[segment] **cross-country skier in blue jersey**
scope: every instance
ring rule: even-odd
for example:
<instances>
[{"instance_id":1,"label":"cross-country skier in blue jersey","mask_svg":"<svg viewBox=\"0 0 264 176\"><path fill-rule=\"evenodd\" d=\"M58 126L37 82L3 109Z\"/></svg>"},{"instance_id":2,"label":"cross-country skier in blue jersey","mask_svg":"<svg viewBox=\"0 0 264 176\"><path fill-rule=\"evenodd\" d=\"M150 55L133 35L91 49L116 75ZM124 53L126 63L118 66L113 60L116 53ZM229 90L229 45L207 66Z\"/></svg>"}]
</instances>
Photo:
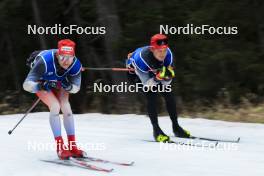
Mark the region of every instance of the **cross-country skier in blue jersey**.
<instances>
[{"instance_id":1,"label":"cross-country skier in blue jersey","mask_svg":"<svg viewBox=\"0 0 264 176\"><path fill-rule=\"evenodd\" d=\"M161 34L157 34L152 37L149 46L142 47L137 49L133 52L128 54L128 58L126 64L127 68L132 68L134 71L128 73L128 77L130 81L137 82L141 82L145 86L151 86L158 87L165 86L171 84L172 79L175 75L173 68L173 56L171 51L168 45L168 41L167 36ZM169 136L166 135L161 129L158 123L157 103L156 99L159 92L165 100L166 105L170 118L172 122L172 126L175 136L179 137L190 138L190 133L186 130L185 130L180 126L178 122L178 118L176 108L176 101L174 96L171 91L162 91L158 92L150 90L151 91L144 92L147 100L147 107L148 115L151 121L153 128L153 134L156 141L161 142L166 142L170 140ZM157 89L160 90L166 90L164 89Z\"/></svg>"},{"instance_id":2,"label":"cross-country skier in blue jersey","mask_svg":"<svg viewBox=\"0 0 264 176\"><path fill-rule=\"evenodd\" d=\"M50 111L49 119L51 128L56 142L58 158L62 159L67 159L70 157L83 157L84 152L77 147L75 139L75 129L73 115L69 101L69 93L76 93L80 90L81 80L81 72L82 66L79 60L75 55L75 43L69 39L65 39L58 42L58 49L53 49L33 52L29 58L28 61L31 67L31 69L26 78L23 85L24 90L29 92L34 93L47 105ZM63 121L64 127L66 131L68 140L68 145L64 144L61 132L61 121L59 115L61 110L63 114Z\"/></svg>"}]
</instances>

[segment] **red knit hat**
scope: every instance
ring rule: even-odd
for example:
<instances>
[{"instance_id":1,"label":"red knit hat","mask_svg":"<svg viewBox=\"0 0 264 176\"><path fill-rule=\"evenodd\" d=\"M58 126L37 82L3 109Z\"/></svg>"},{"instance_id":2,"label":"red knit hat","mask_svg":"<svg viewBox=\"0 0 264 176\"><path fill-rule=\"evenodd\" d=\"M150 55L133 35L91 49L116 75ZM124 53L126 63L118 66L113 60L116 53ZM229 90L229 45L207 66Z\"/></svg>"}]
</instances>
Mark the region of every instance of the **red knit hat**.
<instances>
[{"instance_id":1,"label":"red knit hat","mask_svg":"<svg viewBox=\"0 0 264 176\"><path fill-rule=\"evenodd\" d=\"M168 39L166 35L160 34L156 34L151 37L150 46L156 49L167 48L168 48Z\"/></svg>"},{"instance_id":2,"label":"red knit hat","mask_svg":"<svg viewBox=\"0 0 264 176\"><path fill-rule=\"evenodd\" d=\"M69 55L74 56L75 54L75 44L76 46L75 42L71 41L73 40L67 39L62 39L64 40L60 40L58 43L58 54L61 55Z\"/></svg>"}]
</instances>

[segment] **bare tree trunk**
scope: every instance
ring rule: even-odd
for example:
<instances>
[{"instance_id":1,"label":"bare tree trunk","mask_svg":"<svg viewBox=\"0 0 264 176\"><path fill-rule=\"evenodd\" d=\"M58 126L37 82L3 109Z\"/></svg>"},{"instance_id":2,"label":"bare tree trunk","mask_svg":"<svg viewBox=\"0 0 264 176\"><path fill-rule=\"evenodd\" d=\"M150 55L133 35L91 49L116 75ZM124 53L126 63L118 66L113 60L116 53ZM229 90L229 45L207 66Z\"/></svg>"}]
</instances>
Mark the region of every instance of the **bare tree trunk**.
<instances>
[{"instance_id":1,"label":"bare tree trunk","mask_svg":"<svg viewBox=\"0 0 264 176\"><path fill-rule=\"evenodd\" d=\"M106 28L106 33L104 37L104 46L106 53L106 60L109 65L107 66L116 66L116 61L120 55L117 55L117 52L118 42L121 37L121 27L114 0L96 0L96 6L98 17L98 21L101 26L105 26ZM111 102L115 102L116 103L112 103L112 107L111 107L110 111L116 110L118 112L123 109L125 109L121 107L126 105L124 103L128 101L124 101L124 96L119 93L117 93L111 97L109 98L112 98ZM117 74L113 73L112 76L112 82L115 83L115 80L120 80L121 76L121 74Z\"/></svg>"},{"instance_id":2,"label":"bare tree trunk","mask_svg":"<svg viewBox=\"0 0 264 176\"><path fill-rule=\"evenodd\" d=\"M115 51L117 44L117 43L121 36L121 26L119 20L119 19L115 5L115 1L113 0L96 0L96 4L97 12L99 20L98 20L100 24L101 25L106 27L105 41L105 45L108 63L114 63L118 56L114 53L116 53Z\"/></svg>"},{"instance_id":3,"label":"bare tree trunk","mask_svg":"<svg viewBox=\"0 0 264 176\"><path fill-rule=\"evenodd\" d=\"M13 41L11 37L10 36L9 32L6 32L5 37L6 42L7 46L7 50L9 58L9 60L11 68L10 67L13 77L14 83L16 90L20 91L21 89L21 87L20 82L18 69L19 65L17 64L16 63L15 58L13 53L14 53L13 45L12 41Z\"/></svg>"},{"instance_id":4,"label":"bare tree trunk","mask_svg":"<svg viewBox=\"0 0 264 176\"><path fill-rule=\"evenodd\" d=\"M44 25L43 24L41 20L40 13L39 14L40 10L38 6L37 0L31 0L31 3L33 11L34 16L34 20L36 24L36 25L40 26ZM38 35L40 43L41 49L47 49L47 45L44 35Z\"/></svg>"},{"instance_id":5,"label":"bare tree trunk","mask_svg":"<svg viewBox=\"0 0 264 176\"><path fill-rule=\"evenodd\" d=\"M259 38L258 36L260 48L263 53L264 51L264 21L263 23L264 15L264 3L263 1L255 0L254 3L254 9L256 10L254 10L256 18L256 22L258 27L257 26L257 31Z\"/></svg>"}]
</instances>

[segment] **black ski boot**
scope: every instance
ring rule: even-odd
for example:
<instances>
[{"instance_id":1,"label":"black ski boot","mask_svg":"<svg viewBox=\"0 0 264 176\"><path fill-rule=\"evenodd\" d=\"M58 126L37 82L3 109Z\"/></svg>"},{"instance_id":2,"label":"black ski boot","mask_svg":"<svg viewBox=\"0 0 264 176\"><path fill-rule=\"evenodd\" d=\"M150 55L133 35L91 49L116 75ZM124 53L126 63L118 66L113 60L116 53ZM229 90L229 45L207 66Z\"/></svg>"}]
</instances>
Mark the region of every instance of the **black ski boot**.
<instances>
[{"instance_id":1,"label":"black ski boot","mask_svg":"<svg viewBox=\"0 0 264 176\"><path fill-rule=\"evenodd\" d=\"M182 128L181 126L177 125L178 126L173 126L173 130L175 137L186 138L190 138L191 136L190 132Z\"/></svg>"},{"instance_id":2,"label":"black ski boot","mask_svg":"<svg viewBox=\"0 0 264 176\"><path fill-rule=\"evenodd\" d=\"M169 135L168 137L166 134L159 128L161 127L156 127L154 128L153 129L153 134L155 141L160 142L164 142L165 143L170 141Z\"/></svg>"}]
</instances>

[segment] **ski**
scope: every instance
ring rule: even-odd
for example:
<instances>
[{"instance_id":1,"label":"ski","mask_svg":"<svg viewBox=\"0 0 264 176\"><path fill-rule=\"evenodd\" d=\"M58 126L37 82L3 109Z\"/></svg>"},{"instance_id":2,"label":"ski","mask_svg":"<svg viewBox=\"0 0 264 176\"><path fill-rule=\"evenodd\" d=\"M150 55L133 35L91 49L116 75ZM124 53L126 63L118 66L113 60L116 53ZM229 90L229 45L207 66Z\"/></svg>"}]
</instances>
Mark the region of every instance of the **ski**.
<instances>
[{"instance_id":1,"label":"ski","mask_svg":"<svg viewBox=\"0 0 264 176\"><path fill-rule=\"evenodd\" d=\"M218 141L214 142L213 145L208 144L194 143L188 143L179 141L175 141L171 140L167 142L164 142L170 144L183 145L195 147L206 147L213 148L217 147L218 143ZM158 141L150 140L144 140L142 141L150 142L154 142L159 143Z\"/></svg>"},{"instance_id":2,"label":"ski","mask_svg":"<svg viewBox=\"0 0 264 176\"><path fill-rule=\"evenodd\" d=\"M106 160L99 158L84 156L86 157L78 158L76 159L83 161L91 161L95 162L108 163L118 165L127 166L131 166L135 163L133 162L127 162L129 163L122 162L118 162L114 161Z\"/></svg>"},{"instance_id":3,"label":"ski","mask_svg":"<svg viewBox=\"0 0 264 176\"><path fill-rule=\"evenodd\" d=\"M184 139L188 139L201 140L211 141L218 142L226 142L235 143L239 143L240 141L240 137L236 138L238 139L232 140L218 139L204 137L192 136L188 138L184 138ZM170 136L173 138L179 138L181 137Z\"/></svg>"},{"instance_id":4,"label":"ski","mask_svg":"<svg viewBox=\"0 0 264 176\"><path fill-rule=\"evenodd\" d=\"M238 139L232 140L218 139L210 138L202 137L193 136L189 137L192 139L205 140L210 141L223 142L238 143L240 142L240 137L236 138Z\"/></svg>"},{"instance_id":5,"label":"ski","mask_svg":"<svg viewBox=\"0 0 264 176\"><path fill-rule=\"evenodd\" d=\"M75 159L77 158L70 157L69 160L42 160L40 161L51 163L67 166L74 166L82 168L91 170L96 171L108 172L112 172L114 170L112 169L108 169L96 166L97 165L87 164L86 162Z\"/></svg>"}]
</instances>

